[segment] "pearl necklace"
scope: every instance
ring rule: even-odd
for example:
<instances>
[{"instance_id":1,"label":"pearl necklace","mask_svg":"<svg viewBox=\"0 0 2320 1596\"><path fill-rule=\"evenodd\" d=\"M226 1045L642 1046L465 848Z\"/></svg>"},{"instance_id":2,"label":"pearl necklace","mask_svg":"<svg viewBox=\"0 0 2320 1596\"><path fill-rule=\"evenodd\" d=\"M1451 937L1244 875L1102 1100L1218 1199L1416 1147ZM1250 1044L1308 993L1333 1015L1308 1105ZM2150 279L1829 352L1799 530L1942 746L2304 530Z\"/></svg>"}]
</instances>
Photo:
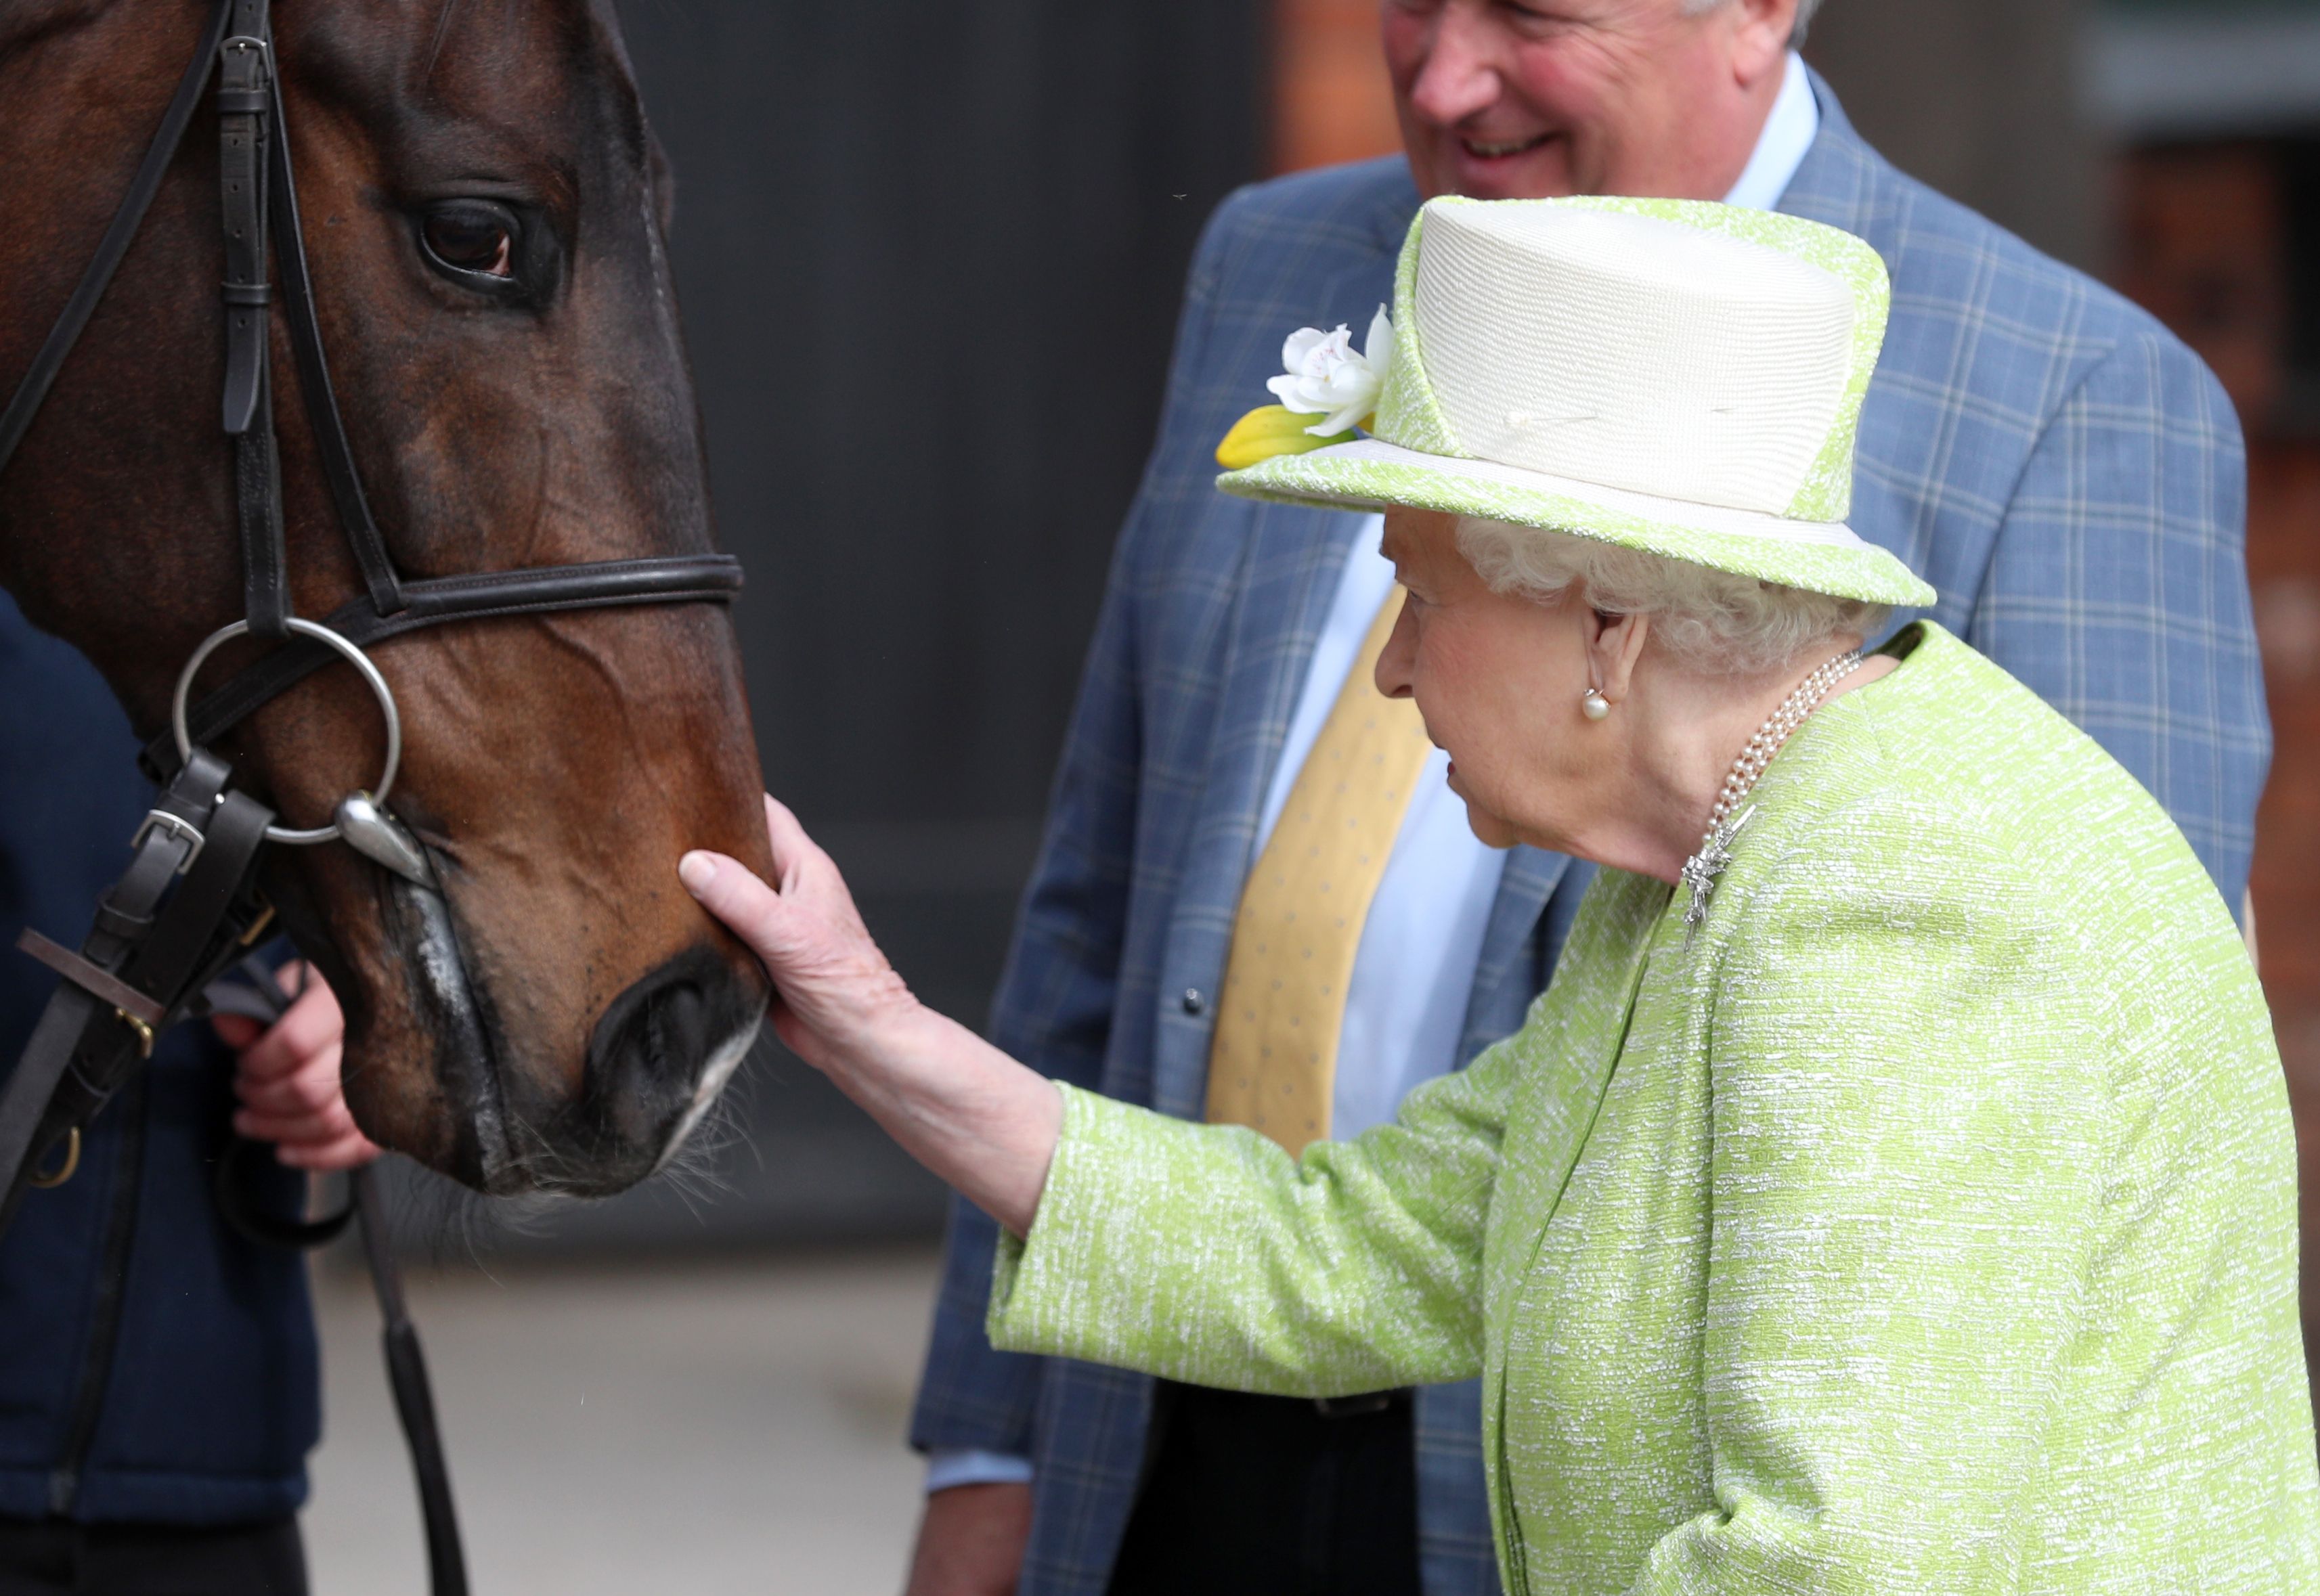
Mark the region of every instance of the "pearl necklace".
<instances>
[{"instance_id":1,"label":"pearl necklace","mask_svg":"<svg viewBox=\"0 0 2320 1596\"><path fill-rule=\"evenodd\" d=\"M1833 658L1811 673L1767 719L1735 760L1712 810L1698 852L1684 863L1680 878L1692 894L1685 914L1687 926L1696 926L1703 920L1717 878L1729 862L1731 843L1754 814L1754 806L1740 811L1739 806L1779 750L1804 721L1821 704L1836 684L1860 667L1864 657L1857 648Z\"/></svg>"}]
</instances>

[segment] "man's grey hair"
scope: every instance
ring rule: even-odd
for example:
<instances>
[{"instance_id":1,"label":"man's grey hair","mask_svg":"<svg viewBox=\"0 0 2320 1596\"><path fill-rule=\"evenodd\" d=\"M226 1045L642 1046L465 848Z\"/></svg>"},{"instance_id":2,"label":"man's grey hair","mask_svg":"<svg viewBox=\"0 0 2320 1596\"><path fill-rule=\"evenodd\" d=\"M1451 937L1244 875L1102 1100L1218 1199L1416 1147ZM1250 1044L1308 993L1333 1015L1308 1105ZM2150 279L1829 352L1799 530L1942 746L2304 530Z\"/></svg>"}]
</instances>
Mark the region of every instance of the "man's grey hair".
<instances>
[{"instance_id":1,"label":"man's grey hair","mask_svg":"<svg viewBox=\"0 0 2320 1596\"><path fill-rule=\"evenodd\" d=\"M1802 46L1809 23L1820 5L1822 0L1798 0L1790 41L1791 47ZM1689 14L1700 14L1727 4L1731 0L1682 0L1682 9Z\"/></svg>"},{"instance_id":2,"label":"man's grey hair","mask_svg":"<svg viewBox=\"0 0 2320 1596\"><path fill-rule=\"evenodd\" d=\"M1458 549L1491 589L1553 603L1576 584L1584 584L1584 602L1601 612L1649 617L1653 641L1686 667L1711 674L1759 676L1789 665L1815 647L1835 639L1858 640L1883 629L1889 607L1777 585L1576 535L1473 517L1461 517L1455 532Z\"/></svg>"}]
</instances>

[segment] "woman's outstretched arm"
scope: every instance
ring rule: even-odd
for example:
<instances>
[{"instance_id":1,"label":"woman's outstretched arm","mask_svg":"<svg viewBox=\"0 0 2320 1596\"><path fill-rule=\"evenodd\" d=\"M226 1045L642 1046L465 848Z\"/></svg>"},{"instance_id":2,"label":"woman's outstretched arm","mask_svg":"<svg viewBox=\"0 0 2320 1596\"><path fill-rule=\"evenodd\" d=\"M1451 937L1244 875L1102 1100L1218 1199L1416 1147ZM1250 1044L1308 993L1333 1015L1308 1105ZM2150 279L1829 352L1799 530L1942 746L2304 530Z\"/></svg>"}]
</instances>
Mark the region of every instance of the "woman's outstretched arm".
<instances>
[{"instance_id":1,"label":"woman's outstretched arm","mask_svg":"<svg viewBox=\"0 0 2320 1596\"><path fill-rule=\"evenodd\" d=\"M1030 1229L1062 1126L1063 1105L1056 1087L958 1024L920 1005L871 939L833 862L810 839L790 811L768 795L765 808L777 881L770 886L733 858L711 852L692 851L680 864L679 876L694 897L740 936L764 963L776 987L769 1017L782 1040L808 1063L827 1075L917 1159L1019 1238Z\"/></svg>"},{"instance_id":2,"label":"woman's outstretched arm","mask_svg":"<svg viewBox=\"0 0 2320 1596\"><path fill-rule=\"evenodd\" d=\"M1048 1082L916 1002L869 939L837 872L784 807L767 803L777 885L769 887L730 858L693 853L680 866L687 886L758 953L778 988L772 1018L782 1038L870 1111L905 1147L1004 1227L988 1332L1000 1349L1059 1353L1201 1383L1289 1394L1335 1395L1467 1377L1482 1366L1482 1249L1507 1103L1533 1059L1510 1046L1415 1094L1396 1121L1349 1143L1316 1143L1299 1161L1246 1127L1185 1123Z\"/></svg>"}]
</instances>

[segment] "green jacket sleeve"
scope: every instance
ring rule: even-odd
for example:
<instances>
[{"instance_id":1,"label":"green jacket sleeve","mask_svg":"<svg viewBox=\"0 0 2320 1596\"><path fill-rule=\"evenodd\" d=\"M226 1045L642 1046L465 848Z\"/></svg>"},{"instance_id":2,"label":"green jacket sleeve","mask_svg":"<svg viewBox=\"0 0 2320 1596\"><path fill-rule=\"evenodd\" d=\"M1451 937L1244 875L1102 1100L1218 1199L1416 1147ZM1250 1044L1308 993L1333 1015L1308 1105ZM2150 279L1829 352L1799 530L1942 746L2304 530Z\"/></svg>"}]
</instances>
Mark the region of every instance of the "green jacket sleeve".
<instances>
[{"instance_id":1,"label":"green jacket sleeve","mask_svg":"<svg viewBox=\"0 0 2320 1596\"><path fill-rule=\"evenodd\" d=\"M2012 1591L2021 1581L2018 1492L2037 1473L2053 1419L2050 1392L2089 1310L2084 1297L2115 1129L2099 1074L2107 1046L2102 996L2074 989L2073 931L2037 914L2035 885L1971 835L1923 839L1897 805L1830 817L1808 854L1772 872L1741 911L1724 953L1710 1017L1711 1239L1703 1368L1715 1509L1673 1528L1653 1549L1630 1596L1754 1592ZM1943 890L1923 888L1892 862L1939 852Z\"/></svg>"},{"instance_id":2,"label":"green jacket sleeve","mask_svg":"<svg viewBox=\"0 0 2320 1596\"><path fill-rule=\"evenodd\" d=\"M1281 1394L1328 1396L1472 1377L1482 1369L1482 1244L1516 1061L1504 1043L1463 1071L1431 1083L1408 1098L1397 1120L1346 1143L1315 1143L1295 1162L1274 1143L1245 1128L1185 1123L1065 1086L1065 1123L1035 1223L1025 1241L1002 1237L988 1323L992 1345L1131 1367L1193 1383Z\"/></svg>"}]
</instances>

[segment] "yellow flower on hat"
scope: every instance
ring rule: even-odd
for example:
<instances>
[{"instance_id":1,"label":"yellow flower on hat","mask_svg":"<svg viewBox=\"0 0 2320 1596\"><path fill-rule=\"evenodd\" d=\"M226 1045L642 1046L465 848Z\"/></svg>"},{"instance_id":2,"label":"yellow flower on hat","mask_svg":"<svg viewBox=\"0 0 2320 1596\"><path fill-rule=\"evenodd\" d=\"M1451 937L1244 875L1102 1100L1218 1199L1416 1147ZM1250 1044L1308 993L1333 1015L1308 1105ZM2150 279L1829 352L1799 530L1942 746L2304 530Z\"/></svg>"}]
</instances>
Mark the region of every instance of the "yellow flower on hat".
<instances>
[{"instance_id":1,"label":"yellow flower on hat","mask_svg":"<svg viewBox=\"0 0 2320 1596\"><path fill-rule=\"evenodd\" d=\"M1215 458L1226 470L1237 470L1279 456L1306 452L1333 443L1351 440L1356 434L1350 430L1329 437L1314 437L1309 425L1310 416L1277 404L1255 408L1238 419L1218 447Z\"/></svg>"},{"instance_id":2,"label":"yellow flower on hat","mask_svg":"<svg viewBox=\"0 0 2320 1596\"><path fill-rule=\"evenodd\" d=\"M1252 411L1238 420L1217 449L1217 459L1227 470L1237 470L1282 455L1300 453L1352 439L1354 428L1370 420L1391 365L1394 343L1392 327L1383 305L1374 314L1363 351L1355 351L1349 328L1343 323L1328 333L1310 326L1292 332L1283 345L1285 373L1266 384L1282 403Z\"/></svg>"}]
</instances>

